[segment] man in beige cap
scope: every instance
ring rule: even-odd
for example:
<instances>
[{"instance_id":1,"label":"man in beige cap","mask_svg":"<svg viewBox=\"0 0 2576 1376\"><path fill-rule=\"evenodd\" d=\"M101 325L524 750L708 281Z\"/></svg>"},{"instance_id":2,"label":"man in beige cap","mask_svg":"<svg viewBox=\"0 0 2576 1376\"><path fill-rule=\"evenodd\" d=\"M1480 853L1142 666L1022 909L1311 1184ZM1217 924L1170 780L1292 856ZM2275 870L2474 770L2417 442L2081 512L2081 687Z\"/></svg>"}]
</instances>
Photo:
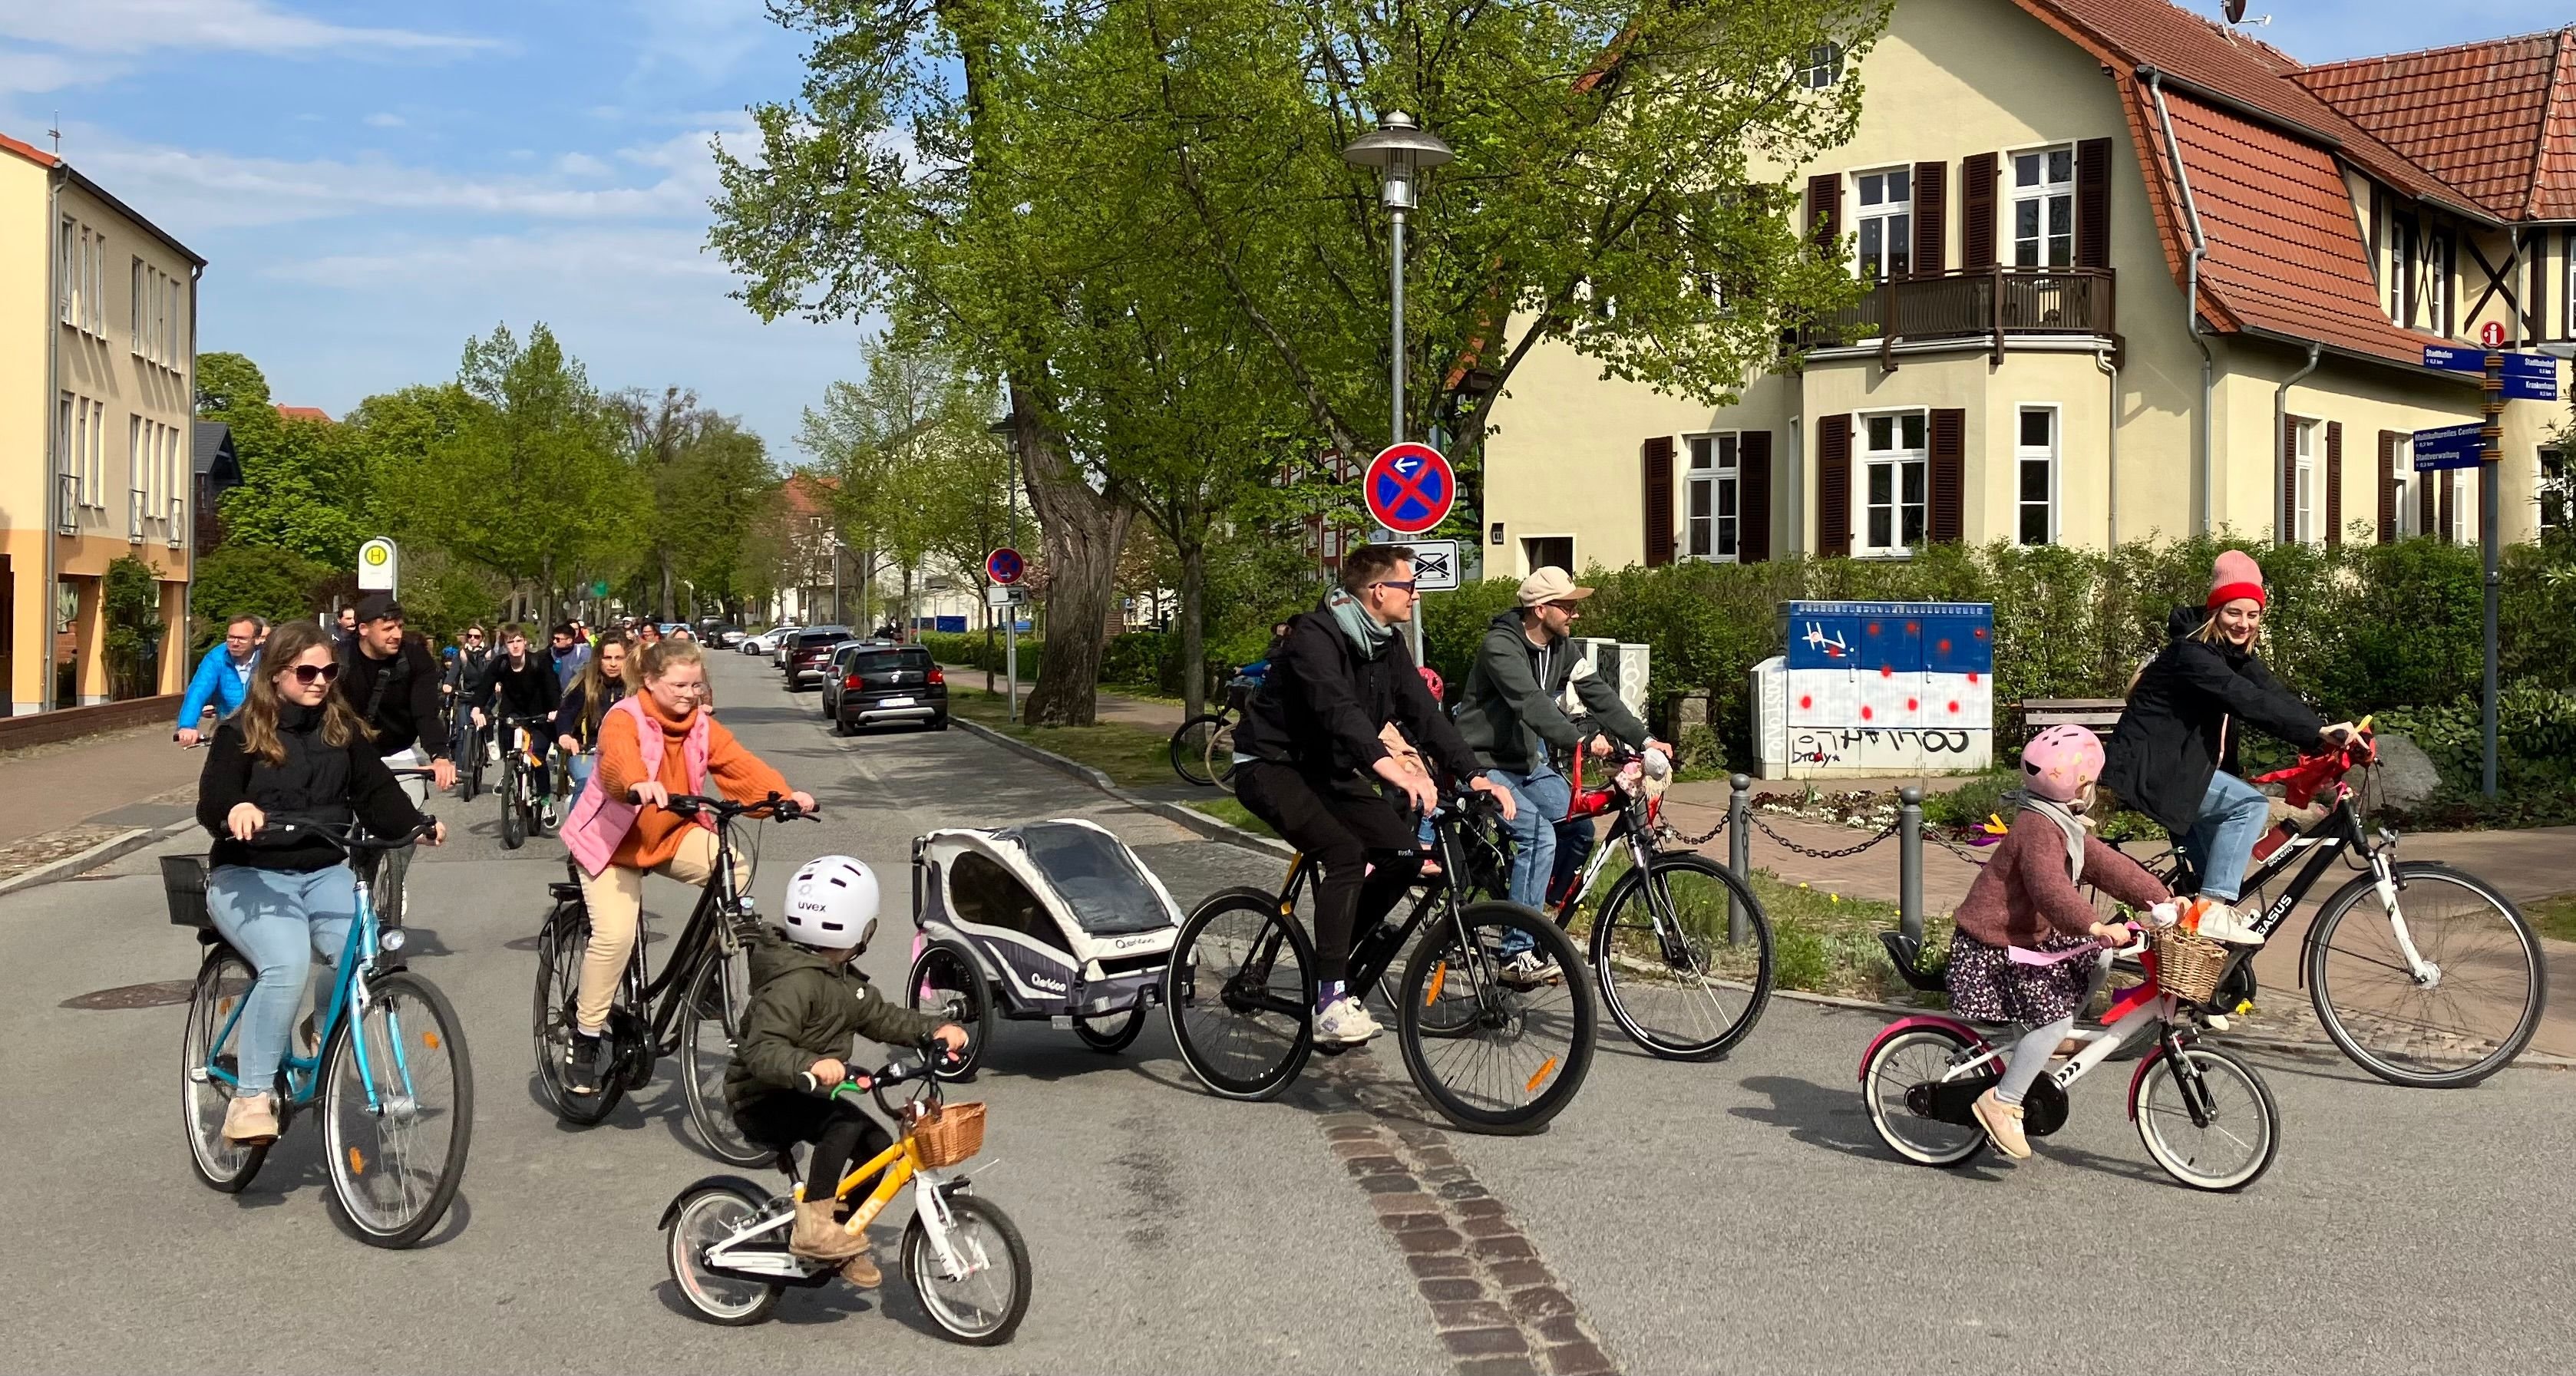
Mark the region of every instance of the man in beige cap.
<instances>
[{"instance_id":1,"label":"man in beige cap","mask_svg":"<svg viewBox=\"0 0 2576 1376\"><path fill-rule=\"evenodd\" d=\"M1520 586L1516 606L1492 619L1474 661L1458 716L1459 729L1492 779L1514 792L1519 806L1511 828L1516 842L1509 899L1544 912L1552 881L1561 869L1558 823L1568 814L1572 788L1552 762L1551 752L1589 749L1597 758L1610 752L1603 731L1635 748L1664 747L1570 643L1571 628L1594 589L1576 585L1565 569L1551 566L1537 569ZM1592 821L1567 824L1567 856L1576 864L1590 848ZM1522 979L1551 975L1534 951L1505 951ZM1561 706L1570 684L1586 718L1580 725Z\"/></svg>"}]
</instances>

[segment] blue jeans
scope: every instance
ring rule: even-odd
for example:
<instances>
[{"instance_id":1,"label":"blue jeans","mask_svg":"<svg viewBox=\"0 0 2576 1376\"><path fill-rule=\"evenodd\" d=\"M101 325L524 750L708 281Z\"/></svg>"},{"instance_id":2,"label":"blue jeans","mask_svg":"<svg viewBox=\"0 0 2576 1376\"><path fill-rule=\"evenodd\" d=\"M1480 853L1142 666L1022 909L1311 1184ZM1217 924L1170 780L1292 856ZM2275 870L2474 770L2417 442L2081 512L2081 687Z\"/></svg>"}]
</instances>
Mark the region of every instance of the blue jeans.
<instances>
[{"instance_id":1,"label":"blue jeans","mask_svg":"<svg viewBox=\"0 0 2576 1376\"><path fill-rule=\"evenodd\" d=\"M570 784L565 804L565 815L569 816L572 806L577 804L595 769L597 761L596 751L568 756L567 762Z\"/></svg>"},{"instance_id":2,"label":"blue jeans","mask_svg":"<svg viewBox=\"0 0 2576 1376\"><path fill-rule=\"evenodd\" d=\"M236 1048L238 1081L244 1093L270 1093L287 1046L298 1002L318 953L326 968L336 969L355 916L355 878L349 867L337 864L311 872L272 871L240 866L218 866L209 873L207 889L210 916L217 930L257 971L256 983L246 999Z\"/></svg>"},{"instance_id":3,"label":"blue jeans","mask_svg":"<svg viewBox=\"0 0 2576 1376\"><path fill-rule=\"evenodd\" d=\"M1507 826L1515 847L1507 897L1511 901L1544 912L1547 889L1554 870L1557 843L1556 822L1563 818L1571 802L1571 784L1543 760L1526 773L1494 768L1487 777L1514 794L1515 815ZM1530 949L1533 942L1523 933L1515 931L1504 935L1502 949L1506 956Z\"/></svg>"},{"instance_id":4,"label":"blue jeans","mask_svg":"<svg viewBox=\"0 0 2576 1376\"><path fill-rule=\"evenodd\" d=\"M2252 852L2264 833L2269 816L2269 800L2251 784L2222 770L2215 773L2198 809L2197 821L2176 844L2201 880L2200 895L2232 904L2239 896Z\"/></svg>"}]
</instances>

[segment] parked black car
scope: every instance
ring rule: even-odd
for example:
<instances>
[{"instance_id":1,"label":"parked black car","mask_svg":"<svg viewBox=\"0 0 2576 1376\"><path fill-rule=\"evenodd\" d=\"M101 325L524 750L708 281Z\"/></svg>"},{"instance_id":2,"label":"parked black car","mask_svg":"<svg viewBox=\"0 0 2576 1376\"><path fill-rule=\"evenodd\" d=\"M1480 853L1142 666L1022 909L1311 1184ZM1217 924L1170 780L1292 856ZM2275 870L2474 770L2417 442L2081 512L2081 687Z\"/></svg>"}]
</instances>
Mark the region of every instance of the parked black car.
<instances>
[{"instance_id":1,"label":"parked black car","mask_svg":"<svg viewBox=\"0 0 2576 1376\"><path fill-rule=\"evenodd\" d=\"M826 718L833 722L836 733L847 735L862 727L906 723L943 731L949 723L948 696L944 675L925 648L859 641L837 647L824 688Z\"/></svg>"},{"instance_id":2,"label":"parked black car","mask_svg":"<svg viewBox=\"0 0 2576 1376\"><path fill-rule=\"evenodd\" d=\"M819 627L801 631L793 643L783 649L780 663L788 688L794 692L819 685L826 674L834 649L853 638L847 627Z\"/></svg>"}]
</instances>

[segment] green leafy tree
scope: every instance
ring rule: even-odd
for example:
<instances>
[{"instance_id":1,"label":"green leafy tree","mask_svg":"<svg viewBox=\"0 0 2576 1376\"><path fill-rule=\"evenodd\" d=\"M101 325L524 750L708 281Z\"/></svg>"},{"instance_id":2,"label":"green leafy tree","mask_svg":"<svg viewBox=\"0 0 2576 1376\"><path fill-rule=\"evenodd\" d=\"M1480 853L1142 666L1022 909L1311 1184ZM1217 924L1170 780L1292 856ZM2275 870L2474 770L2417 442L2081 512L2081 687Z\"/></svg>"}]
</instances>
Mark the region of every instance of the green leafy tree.
<instances>
[{"instance_id":1,"label":"green leafy tree","mask_svg":"<svg viewBox=\"0 0 2576 1376\"><path fill-rule=\"evenodd\" d=\"M356 436L344 425L312 418L283 419L273 407L265 378L250 359L232 352L203 355L199 362L199 415L230 425L244 480L223 498L218 509L228 541L263 549L288 551L335 568L354 568L356 547L368 534L361 516L368 500L366 466L357 449Z\"/></svg>"},{"instance_id":2,"label":"green leafy tree","mask_svg":"<svg viewBox=\"0 0 2576 1376\"><path fill-rule=\"evenodd\" d=\"M333 570L294 553L228 543L195 561L191 599L193 615L192 644L200 651L221 639L225 624L235 616L256 615L273 622L314 614L321 605L320 586Z\"/></svg>"},{"instance_id":3,"label":"green leafy tree","mask_svg":"<svg viewBox=\"0 0 2576 1376\"><path fill-rule=\"evenodd\" d=\"M111 695L119 700L156 692L160 650L166 627L160 616L160 586L158 570L148 561L129 555L112 560L105 571L102 590L105 631L104 647L111 677Z\"/></svg>"}]
</instances>

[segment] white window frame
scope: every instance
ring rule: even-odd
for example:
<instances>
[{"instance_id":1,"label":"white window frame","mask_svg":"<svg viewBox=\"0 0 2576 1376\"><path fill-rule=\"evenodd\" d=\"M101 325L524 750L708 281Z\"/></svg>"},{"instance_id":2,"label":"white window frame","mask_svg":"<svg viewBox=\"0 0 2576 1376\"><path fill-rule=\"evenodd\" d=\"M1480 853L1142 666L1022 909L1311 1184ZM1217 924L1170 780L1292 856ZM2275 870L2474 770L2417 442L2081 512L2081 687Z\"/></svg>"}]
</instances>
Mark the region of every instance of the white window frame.
<instances>
[{"instance_id":1,"label":"white window frame","mask_svg":"<svg viewBox=\"0 0 2576 1376\"><path fill-rule=\"evenodd\" d=\"M1856 416L1859 444L1856 462L1859 489L1852 504L1858 528L1854 533L1854 549L1865 557L1909 557L1920 545L1904 540L1907 510L1917 508L1921 540L1928 540L1929 500L1929 409L1917 407L1869 412ZM1874 536L1871 517L1878 511L1887 512L1889 541L1881 544ZM1891 444L1885 449L1876 448L1876 421L1887 421ZM1906 444L1906 419L1920 423L1920 444ZM1888 498L1882 502L1874 497L1880 472L1886 473ZM1909 477L1914 478L1915 500L1906 499Z\"/></svg>"},{"instance_id":2,"label":"white window frame","mask_svg":"<svg viewBox=\"0 0 2576 1376\"><path fill-rule=\"evenodd\" d=\"M2292 530L2287 534L2298 543L2313 545L2319 543L2317 527L2321 509L2321 478L2318 450L2324 424L2318 420L2293 417L2294 440L2291 470L2293 490L2291 496Z\"/></svg>"},{"instance_id":3,"label":"white window frame","mask_svg":"<svg viewBox=\"0 0 2576 1376\"><path fill-rule=\"evenodd\" d=\"M1844 68L1845 52L1839 43L1825 41L1810 46L1798 70L1797 79L1801 86L1810 90L1825 90L1840 80Z\"/></svg>"},{"instance_id":4,"label":"white window frame","mask_svg":"<svg viewBox=\"0 0 2576 1376\"><path fill-rule=\"evenodd\" d=\"M146 330L146 304L149 293L149 282L146 263L137 255L132 259L129 310L130 324L130 353L150 359L150 342Z\"/></svg>"},{"instance_id":5,"label":"white window frame","mask_svg":"<svg viewBox=\"0 0 2576 1376\"><path fill-rule=\"evenodd\" d=\"M93 400L90 404L91 412L89 435L89 481L94 495L92 505L102 512L108 510L104 437L106 432L105 419L107 408L105 402Z\"/></svg>"},{"instance_id":6,"label":"white window frame","mask_svg":"<svg viewBox=\"0 0 2576 1376\"><path fill-rule=\"evenodd\" d=\"M2074 265L2076 193L2073 144L2056 144L2008 153L2007 225L2012 265L2021 268L2070 268ZM2036 233L2026 241L2021 230L2021 215L2024 205L2036 207ZM2035 164L2037 180L2024 184L2022 176L2026 159ZM2054 160L2063 158L2063 178L2052 178ZM2064 246L2063 258L2051 253L2052 247L2062 239ZM2029 262L2023 259L2025 241L2032 247ZM2059 223L2052 225L2052 212L2058 212Z\"/></svg>"},{"instance_id":7,"label":"white window frame","mask_svg":"<svg viewBox=\"0 0 2576 1376\"><path fill-rule=\"evenodd\" d=\"M2465 477L2475 469L2443 469L2438 476L2448 487L2450 520L2442 535L2448 543L2467 545L2476 539L2473 521L2474 486ZM2441 510L2443 493L2436 491L2437 521Z\"/></svg>"},{"instance_id":8,"label":"white window frame","mask_svg":"<svg viewBox=\"0 0 2576 1376\"><path fill-rule=\"evenodd\" d=\"M1728 431L1683 435L1684 452L1687 457L1684 485L1684 557L1708 562L1735 563L1741 558L1742 509L1741 432Z\"/></svg>"},{"instance_id":9,"label":"white window frame","mask_svg":"<svg viewBox=\"0 0 2576 1376\"><path fill-rule=\"evenodd\" d=\"M66 215L60 220L57 242L57 265L58 319L60 323L77 327L80 274L80 262L77 250L79 229L77 221Z\"/></svg>"},{"instance_id":10,"label":"white window frame","mask_svg":"<svg viewBox=\"0 0 2576 1376\"><path fill-rule=\"evenodd\" d=\"M2013 487L2014 515L2013 540L2023 546L2060 544L2061 502L2059 488L2063 426L2062 408L2056 403L2023 403L2016 407L2013 432L2014 452ZM2023 427L2026 418L2037 413L2048 416L2048 435L2045 445L2032 446L2024 440ZM2034 503L2023 486L2029 464L2045 466L2045 496ZM2043 539L2033 542L2025 537L2024 519L2034 505L2042 507Z\"/></svg>"},{"instance_id":11,"label":"white window frame","mask_svg":"<svg viewBox=\"0 0 2576 1376\"><path fill-rule=\"evenodd\" d=\"M1854 272L1867 285L1912 273L1912 166L1902 165L1854 173ZM1880 230L1878 273L1870 273L1865 245L1872 226ZM1891 196L1889 180L1902 178L1905 195L1901 198ZM1881 198L1873 204L1866 199L1875 180ZM1903 256L1903 268L1895 266L1899 254Z\"/></svg>"},{"instance_id":12,"label":"white window frame","mask_svg":"<svg viewBox=\"0 0 2576 1376\"><path fill-rule=\"evenodd\" d=\"M2427 533L2417 528L2421 523L2417 505L2419 488L2418 484L2426 475L2418 474L2413 467L2413 442L2411 434L2401 434L2397 437L2393 464L2397 523L2396 536L2402 539Z\"/></svg>"},{"instance_id":13,"label":"white window frame","mask_svg":"<svg viewBox=\"0 0 2576 1376\"><path fill-rule=\"evenodd\" d=\"M1567 542L1567 562L1564 566L1570 574L1579 572L1581 566L1574 561L1579 557L1579 539L1573 531L1526 534L1517 537L1520 542L1518 551L1524 566L1522 572L1525 577L1543 565L1531 562L1531 543L1538 541L1563 540Z\"/></svg>"},{"instance_id":14,"label":"white window frame","mask_svg":"<svg viewBox=\"0 0 2576 1376\"><path fill-rule=\"evenodd\" d=\"M2567 479L2571 473L2576 473L2576 457L2561 449L2545 447L2537 450L2535 468L2536 486L2540 493L2537 513L2538 529L2545 533L2568 525L2576 514L2576 493L2568 490ZM2557 519L2551 518L2554 503Z\"/></svg>"}]
</instances>

